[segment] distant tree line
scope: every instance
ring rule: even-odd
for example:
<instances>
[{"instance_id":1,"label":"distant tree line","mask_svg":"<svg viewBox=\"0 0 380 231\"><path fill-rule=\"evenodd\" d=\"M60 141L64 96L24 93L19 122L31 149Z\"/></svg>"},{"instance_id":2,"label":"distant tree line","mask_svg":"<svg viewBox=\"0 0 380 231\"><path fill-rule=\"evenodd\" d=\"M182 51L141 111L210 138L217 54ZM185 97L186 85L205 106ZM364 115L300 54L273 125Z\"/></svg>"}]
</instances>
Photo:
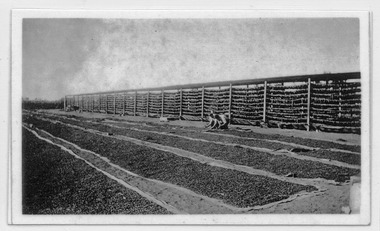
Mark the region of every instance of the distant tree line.
<instances>
[{"instance_id":1,"label":"distant tree line","mask_svg":"<svg viewBox=\"0 0 380 231\"><path fill-rule=\"evenodd\" d=\"M63 109L64 107L64 103L63 99L53 101L45 100L40 100L38 99L34 100L24 99L22 101L22 109L34 110L35 109Z\"/></svg>"}]
</instances>

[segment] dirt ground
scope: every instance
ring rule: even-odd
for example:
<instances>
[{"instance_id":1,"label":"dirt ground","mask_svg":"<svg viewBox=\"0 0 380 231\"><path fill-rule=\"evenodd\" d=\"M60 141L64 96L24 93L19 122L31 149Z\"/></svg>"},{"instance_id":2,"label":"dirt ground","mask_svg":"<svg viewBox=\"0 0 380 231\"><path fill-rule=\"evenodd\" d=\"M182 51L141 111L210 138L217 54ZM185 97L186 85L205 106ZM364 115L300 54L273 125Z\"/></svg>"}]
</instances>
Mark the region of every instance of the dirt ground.
<instances>
[{"instance_id":1,"label":"dirt ground","mask_svg":"<svg viewBox=\"0 0 380 231\"><path fill-rule=\"evenodd\" d=\"M311 132L299 130L290 129L268 128L262 128L254 126L236 125L230 125L230 127L236 129L251 130L258 133L267 134L278 134L286 136L300 137L305 138L322 140L329 141L334 141L339 143L359 145L361 144L361 136L357 134L334 133L316 132ZM79 113L77 112L65 112L61 110L45 110L45 111L57 114L72 115L81 116L89 118L115 118L126 121L145 122L163 124L167 124L180 126L191 127L203 128L206 123L198 121L176 120L161 122L158 118L154 118L138 116L122 116L110 114L106 114L86 112Z\"/></svg>"},{"instance_id":2,"label":"dirt ground","mask_svg":"<svg viewBox=\"0 0 380 231\"><path fill-rule=\"evenodd\" d=\"M310 214L322 214L343 213L348 210L343 209L349 206L350 194L350 183L342 183L338 185L328 184L324 184L324 190L318 193L305 196L301 195L291 199L270 204L260 209L255 209L249 213L263 213L261 214L274 213L279 214L283 213ZM268 134L279 134L279 135L322 140L344 144L361 145L361 136L356 134L322 133L324 132L311 132L295 130L268 128L262 128L249 126L231 125L231 129L246 130L251 130L257 133ZM175 125L185 127L203 128L205 124L204 122L192 121L174 121L160 122L159 118L136 117L130 116L124 116L84 112L83 113L73 112L66 112L58 110L45 110L44 112L56 114L73 115L88 118L103 118L123 120L131 122L140 122L164 124Z\"/></svg>"}]
</instances>

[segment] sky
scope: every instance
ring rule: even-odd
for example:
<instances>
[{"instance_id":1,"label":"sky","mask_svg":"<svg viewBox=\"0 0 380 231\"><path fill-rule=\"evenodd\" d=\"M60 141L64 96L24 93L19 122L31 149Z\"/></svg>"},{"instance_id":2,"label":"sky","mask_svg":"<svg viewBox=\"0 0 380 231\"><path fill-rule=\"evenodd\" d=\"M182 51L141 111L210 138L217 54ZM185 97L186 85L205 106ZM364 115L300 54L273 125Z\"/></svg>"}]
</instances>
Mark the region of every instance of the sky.
<instances>
[{"instance_id":1,"label":"sky","mask_svg":"<svg viewBox=\"0 0 380 231\"><path fill-rule=\"evenodd\" d=\"M254 19L24 19L22 40L23 63L22 70L23 97L55 100L70 94L164 86L183 84L285 76L360 71L359 54L359 20L355 18L286 18L280 19L256 18Z\"/></svg>"}]
</instances>

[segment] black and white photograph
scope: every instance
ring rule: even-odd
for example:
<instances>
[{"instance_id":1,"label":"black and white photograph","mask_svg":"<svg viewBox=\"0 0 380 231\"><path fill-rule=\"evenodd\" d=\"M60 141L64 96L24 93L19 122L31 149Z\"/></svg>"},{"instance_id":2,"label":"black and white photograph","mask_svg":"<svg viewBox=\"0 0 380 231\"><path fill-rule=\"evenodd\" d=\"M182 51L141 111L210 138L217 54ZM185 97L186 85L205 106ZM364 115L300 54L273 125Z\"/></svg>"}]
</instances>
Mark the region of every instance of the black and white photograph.
<instances>
[{"instance_id":1,"label":"black and white photograph","mask_svg":"<svg viewBox=\"0 0 380 231\"><path fill-rule=\"evenodd\" d=\"M36 14L20 11L13 14L13 54L15 62L12 71L15 76L12 108L14 120L12 130L18 142L12 150L12 170L11 215L17 224L60 224L64 223L111 224L283 224L291 217L295 224L368 224L370 165L369 140L369 86L368 13L279 12L180 12L116 12L85 14L76 12Z\"/></svg>"}]
</instances>

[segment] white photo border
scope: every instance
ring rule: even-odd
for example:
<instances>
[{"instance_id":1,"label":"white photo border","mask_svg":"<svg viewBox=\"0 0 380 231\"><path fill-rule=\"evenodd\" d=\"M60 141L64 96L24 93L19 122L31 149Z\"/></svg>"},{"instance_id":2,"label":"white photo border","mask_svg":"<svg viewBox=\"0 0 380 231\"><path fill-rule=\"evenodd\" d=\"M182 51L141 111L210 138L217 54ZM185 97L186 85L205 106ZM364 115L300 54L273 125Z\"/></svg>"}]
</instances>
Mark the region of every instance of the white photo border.
<instances>
[{"instance_id":1,"label":"white photo border","mask_svg":"<svg viewBox=\"0 0 380 231\"><path fill-rule=\"evenodd\" d=\"M121 11L104 10L12 10L12 17L11 86L11 138L10 183L9 220L11 224L172 224L181 225L185 224L242 225L368 225L370 221L371 198L370 183L371 158L370 153L370 86L371 82L370 71L370 14L366 11L301 11L259 10L130 10ZM360 66L362 89L362 115L361 144L362 148L361 171L361 214L330 214L326 215L308 214L280 214L219 215L22 215L22 186L21 182L22 170L21 144L22 112L21 104L22 96L22 19L27 18L135 18L141 19L146 18L260 18L282 18L286 17L297 18L323 18L327 17L348 18L356 17L360 19Z\"/></svg>"}]
</instances>

